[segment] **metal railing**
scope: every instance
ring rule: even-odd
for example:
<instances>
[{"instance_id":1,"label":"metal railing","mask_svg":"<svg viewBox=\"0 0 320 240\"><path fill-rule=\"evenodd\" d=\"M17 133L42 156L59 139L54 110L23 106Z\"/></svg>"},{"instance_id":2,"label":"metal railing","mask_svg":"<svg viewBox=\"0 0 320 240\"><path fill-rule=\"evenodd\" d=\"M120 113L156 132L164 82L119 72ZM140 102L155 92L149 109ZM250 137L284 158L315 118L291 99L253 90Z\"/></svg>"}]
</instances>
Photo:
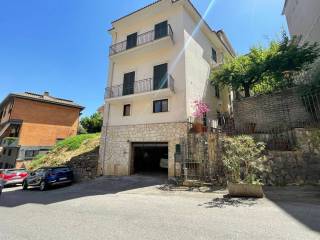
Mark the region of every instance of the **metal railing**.
<instances>
[{"instance_id":1,"label":"metal railing","mask_svg":"<svg viewBox=\"0 0 320 240\"><path fill-rule=\"evenodd\" d=\"M136 44L132 46L127 45L127 40L111 45L109 49L109 56L111 56L135 47L140 46L145 44L165 37L170 36L173 41L173 32L171 27L169 23L164 29L160 29L159 31L152 30L142 34L138 35L137 38Z\"/></svg>"},{"instance_id":2,"label":"metal railing","mask_svg":"<svg viewBox=\"0 0 320 240\"><path fill-rule=\"evenodd\" d=\"M7 138L3 138L0 144L0 146L5 147L17 147L18 145L19 138L15 137L5 137Z\"/></svg>"},{"instance_id":3,"label":"metal railing","mask_svg":"<svg viewBox=\"0 0 320 240\"><path fill-rule=\"evenodd\" d=\"M155 86L154 83L153 78L148 78L143 80L135 81L134 84L125 86L124 84L116 85L111 87L107 87L106 90L105 94L105 98L112 98L141 93L154 91L162 89L169 89L174 92L174 81L173 76L169 75L161 82L160 86Z\"/></svg>"}]
</instances>

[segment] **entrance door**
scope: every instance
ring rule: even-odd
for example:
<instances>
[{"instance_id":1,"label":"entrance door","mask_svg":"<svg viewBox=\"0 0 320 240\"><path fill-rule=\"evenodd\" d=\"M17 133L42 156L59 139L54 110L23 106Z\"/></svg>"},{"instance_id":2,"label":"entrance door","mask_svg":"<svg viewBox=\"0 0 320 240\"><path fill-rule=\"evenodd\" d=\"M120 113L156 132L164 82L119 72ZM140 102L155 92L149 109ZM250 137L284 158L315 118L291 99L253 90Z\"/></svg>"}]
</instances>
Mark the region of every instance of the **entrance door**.
<instances>
[{"instance_id":1,"label":"entrance door","mask_svg":"<svg viewBox=\"0 0 320 240\"><path fill-rule=\"evenodd\" d=\"M160 89L164 89L168 87L168 72L167 74L168 64L166 63L164 64L163 64L155 66L154 67L153 79L154 79L153 85L153 89L156 90Z\"/></svg>"},{"instance_id":2,"label":"entrance door","mask_svg":"<svg viewBox=\"0 0 320 240\"><path fill-rule=\"evenodd\" d=\"M132 72L124 74L123 87L123 96L133 94L134 92L134 86L135 76L135 72Z\"/></svg>"}]
</instances>

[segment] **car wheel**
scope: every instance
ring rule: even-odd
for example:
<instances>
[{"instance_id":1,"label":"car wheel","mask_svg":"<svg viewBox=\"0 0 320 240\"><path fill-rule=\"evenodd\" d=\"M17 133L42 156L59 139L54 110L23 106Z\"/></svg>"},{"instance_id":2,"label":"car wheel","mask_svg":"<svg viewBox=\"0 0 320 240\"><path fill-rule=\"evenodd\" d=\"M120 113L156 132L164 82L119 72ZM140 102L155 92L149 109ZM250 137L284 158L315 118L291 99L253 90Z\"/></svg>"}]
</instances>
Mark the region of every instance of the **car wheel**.
<instances>
[{"instance_id":1,"label":"car wheel","mask_svg":"<svg viewBox=\"0 0 320 240\"><path fill-rule=\"evenodd\" d=\"M23 190L27 190L28 189L28 185L26 181L23 181L22 186Z\"/></svg>"},{"instance_id":2,"label":"car wheel","mask_svg":"<svg viewBox=\"0 0 320 240\"><path fill-rule=\"evenodd\" d=\"M43 180L40 184L40 191L45 191L46 189L46 184Z\"/></svg>"}]
</instances>

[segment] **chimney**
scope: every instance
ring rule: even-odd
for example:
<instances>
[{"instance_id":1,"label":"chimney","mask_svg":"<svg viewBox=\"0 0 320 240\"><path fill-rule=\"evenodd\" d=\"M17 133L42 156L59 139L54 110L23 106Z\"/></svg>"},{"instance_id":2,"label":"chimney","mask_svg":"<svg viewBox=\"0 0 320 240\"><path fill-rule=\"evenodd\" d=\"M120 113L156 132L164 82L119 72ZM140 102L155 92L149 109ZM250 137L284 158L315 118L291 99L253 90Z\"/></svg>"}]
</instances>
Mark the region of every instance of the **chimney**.
<instances>
[{"instance_id":1,"label":"chimney","mask_svg":"<svg viewBox=\"0 0 320 240\"><path fill-rule=\"evenodd\" d=\"M43 95L48 97L49 96L49 92L47 91L46 90L43 94Z\"/></svg>"}]
</instances>

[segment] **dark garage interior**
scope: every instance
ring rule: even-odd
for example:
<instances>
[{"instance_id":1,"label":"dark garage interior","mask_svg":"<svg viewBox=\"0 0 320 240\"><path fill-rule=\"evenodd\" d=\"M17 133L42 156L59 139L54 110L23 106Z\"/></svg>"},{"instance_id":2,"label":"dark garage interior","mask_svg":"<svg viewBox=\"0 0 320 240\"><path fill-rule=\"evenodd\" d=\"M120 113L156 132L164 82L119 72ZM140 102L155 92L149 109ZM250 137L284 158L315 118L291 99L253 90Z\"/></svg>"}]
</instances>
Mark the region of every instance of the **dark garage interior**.
<instances>
[{"instance_id":1,"label":"dark garage interior","mask_svg":"<svg viewBox=\"0 0 320 240\"><path fill-rule=\"evenodd\" d=\"M168 143L133 143L133 173L154 174L168 174L168 165L167 167L168 161Z\"/></svg>"}]
</instances>

